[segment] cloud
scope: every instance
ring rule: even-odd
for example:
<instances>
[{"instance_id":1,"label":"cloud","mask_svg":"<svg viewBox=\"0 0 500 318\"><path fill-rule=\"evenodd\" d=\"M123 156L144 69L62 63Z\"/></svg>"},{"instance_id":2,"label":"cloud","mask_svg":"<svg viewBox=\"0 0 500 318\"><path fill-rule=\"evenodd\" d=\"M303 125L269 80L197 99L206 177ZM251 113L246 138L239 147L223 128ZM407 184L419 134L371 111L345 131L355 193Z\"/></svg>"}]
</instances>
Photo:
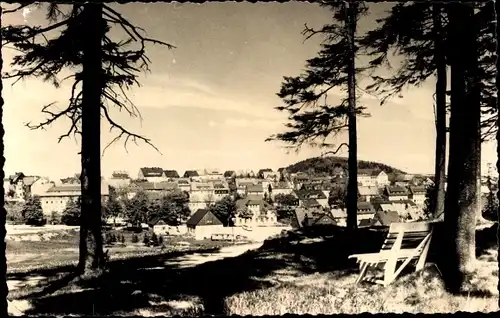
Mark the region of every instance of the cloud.
<instances>
[{"instance_id":1,"label":"cloud","mask_svg":"<svg viewBox=\"0 0 500 318\"><path fill-rule=\"evenodd\" d=\"M140 79L142 87L131 90L129 97L139 108L144 107L160 108L177 107L194 107L213 110L233 111L248 115L255 115L256 112L265 117L277 118L281 118L281 114L274 109L278 101L273 98L261 100L253 99L247 97L243 98L232 94L232 92L228 92L223 88L214 87L202 82L186 78L171 77L167 74L157 74L152 76L148 76Z\"/></svg>"},{"instance_id":2,"label":"cloud","mask_svg":"<svg viewBox=\"0 0 500 318\"><path fill-rule=\"evenodd\" d=\"M281 121L277 120L273 120L259 119L251 120L242 118L240 119L233 118L229 118L224 121L224 123L226 126L242 128L263 128L265 129L274 128L281 124Z\"/></svg>"},{"instance_id":3,"label":"cloud","mask_svg":"<svg viewBox=\"0 0 500 318\"><path fill-rule=\"evenodd\" d=\"M218 125L215 121L211 120L208 122L208 124L210 127L214 127Z\"/></svg>"}]
</instances>

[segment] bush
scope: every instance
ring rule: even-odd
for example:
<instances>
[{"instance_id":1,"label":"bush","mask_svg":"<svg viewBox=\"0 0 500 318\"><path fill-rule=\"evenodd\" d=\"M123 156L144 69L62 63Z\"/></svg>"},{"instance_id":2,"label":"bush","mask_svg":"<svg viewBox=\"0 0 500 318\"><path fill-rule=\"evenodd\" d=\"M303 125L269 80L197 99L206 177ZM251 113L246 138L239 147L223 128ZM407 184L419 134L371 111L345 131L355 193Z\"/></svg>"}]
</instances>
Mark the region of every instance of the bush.
<instances>
[{"instance_id":1,"label":"bush","mask_svg":"<svg viewBox=\"0 0 500 318\"><path fill-rule=\"evenodd\" d=\"M149 246L150 240L148 233L144 233L143 242L143 244L147 246L148 244Z\"/></svg>"},{"instance_id":2,"label":"bush","mask_svg":"<svg viewBox=\"0 0 500 318\"><path fill-rule=\"evenodd\" d=\"M135 234L133 234L132 237L131 242L134 243L138 243L139 241L139 239L137 235Z\"/></svg>"},{"instance_id":3,"label":"bush","mask_svg":"<svg viewBox=\"0 0 500 318\"><path fill-rule=\"evenodd\" d=\"M106 245L110 245L111 243L111 239L109 234L107 233L105 233L104 236L104 241Z\"/></svg>"},{"instance_id":4,"label":"bush","mask_svg":"<svg viewBox=\"0 0 500 318\"><path fill-rule=\"evenodd\" d=\"M40 199L36 198L31 198L27 200L23 207L22 212L21 211L25 224L27 225L38 226L42 226L47 222L44 218L43 211L41 205Z\"/></svg>"},{"instance_id":5,"label":"bush","mask_svg":"<svg viewBox=\"0 0 500 318\"><path fill-rule=\"evenodd\" d=\"M158 237L154 232L151 237L151 245L155 246L159 246L159 242Z\"/></svg>"},{"instance_id":6,"label":"bush","mask_svg":"<svg viewBox=\"0 0 500 318\"><path fill-rule=\"evenodd\" d=\"M81 225L80 224L80 214L81 208L80 201L79 199L75 201L71 200L68 202L66 207L62 214L61 218L61 222L66 225L71 226Z\"/></svg>"},{"instance_id":7,"label":"bush","mask_svg":"<svg viewBox=\"0 0 500 318\"><path fill-rule=\"evenodd\" d=\"M159 245L163 245L164 241L163 236L159 236L158 241Z\"/></svg>"}]
</instances>

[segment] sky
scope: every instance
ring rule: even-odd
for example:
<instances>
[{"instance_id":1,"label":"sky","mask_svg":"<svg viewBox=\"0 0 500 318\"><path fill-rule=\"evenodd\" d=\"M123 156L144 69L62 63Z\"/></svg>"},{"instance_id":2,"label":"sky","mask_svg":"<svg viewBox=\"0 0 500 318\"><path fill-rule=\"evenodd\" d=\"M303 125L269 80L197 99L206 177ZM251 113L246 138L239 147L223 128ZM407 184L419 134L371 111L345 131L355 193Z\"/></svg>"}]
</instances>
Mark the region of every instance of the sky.
<instances>
[{"instance_id":1,"label":"sky","mask_svg":"<svg viewBox=\"0 0 500 318\"><path fill-rule=\"evenodd\" d=\"M106 178L115 170L125 170L135 177L140 167L153 166L177 170L180 174L189 169L214 169L227 170L271 168L275 169L321 154L322 150L304 147L298 153L287 151L282 143L263 141L271 135L283 131L286 116L273 108L283 104L277 96L283 76L298 76L304 69L306 60L315 56L319 49L320 37L305 41L301 33L305 23L312 27L319 27L331 21L331 13L326 9L305 2L267 3L227 2L198 4L146 3L113 4L114 8L131 22L145 29L149 37L164 41L175 46L173 51L161 46L148 46L147 52L151 60L151 72L140 76L141 87L130 90L129 95L141 112L142 120L117 112L113 113L114 118L129 130L149 138L161 153L141 142L137 145L132 143L125 149L122 141L107 149L102 158L102 172ZM56 140L69 128L69 121L59 121L46 130L31 130L24 124L41 122L46 118L40 111L43 105L54 102L62 109L69 96L69 85L64 85L57 89L37 79L30 79L11 86L11 82L4 81L5 166L6 175L16 172L59 178L80 172L79 143L73 139ZM407 90L402 97L393 99L381 107L378 98L364 94L360 101L372 117L358 119L358 159L382 162L411 173L434 173L435 132L432 94L435 83L431 80L420 87ZM3 17L4 24L45 24L43 9L34 9L30 12L9 14ZM376 19L391 5L389 3L372 4L370 15L359 23L360 32L374 28ZM484 166L496 160L495 143L488 143L483 146L482 158ZM8 70L14 51L3 48L4 70ZM102 145L106 145L116 133L107 131L107 125L103 122ZM339 144L347 139L345 134L334 141ZM113 31L113 36L119 37L121 33ZM338 155L348 155L345 150Z\"/></svg>"}]
</instances>

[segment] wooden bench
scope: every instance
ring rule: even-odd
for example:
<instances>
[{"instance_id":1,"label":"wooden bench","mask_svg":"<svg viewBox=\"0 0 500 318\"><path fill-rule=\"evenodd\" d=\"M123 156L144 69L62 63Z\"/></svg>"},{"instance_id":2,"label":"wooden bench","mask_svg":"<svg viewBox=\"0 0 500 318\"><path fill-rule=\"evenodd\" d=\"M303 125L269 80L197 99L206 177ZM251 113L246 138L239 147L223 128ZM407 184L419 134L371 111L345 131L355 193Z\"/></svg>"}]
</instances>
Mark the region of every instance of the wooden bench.
<instances>
[{"instance_id":1,"label":"wooden bench","mask_svg":"<svg viewBox=\"0 0 500 318\"><path fill-rule=\"evenodd\" d=\"M416 260L415 271L423 269L428 252L432 235L433 222L412 222L410 223L392 223L386 238L379 253L373 253L357 254L349 256L350 259L355 258L360 267L360 273L356 281L356 284L362 281L371 281L386 286L393 282L407 265L412 261ZM379 266L384 265L384 275L383 280L370 278L365 277L368 269ZM396 266L401 262L403 263L398 267Z\"/></svg>"}]
</instances>

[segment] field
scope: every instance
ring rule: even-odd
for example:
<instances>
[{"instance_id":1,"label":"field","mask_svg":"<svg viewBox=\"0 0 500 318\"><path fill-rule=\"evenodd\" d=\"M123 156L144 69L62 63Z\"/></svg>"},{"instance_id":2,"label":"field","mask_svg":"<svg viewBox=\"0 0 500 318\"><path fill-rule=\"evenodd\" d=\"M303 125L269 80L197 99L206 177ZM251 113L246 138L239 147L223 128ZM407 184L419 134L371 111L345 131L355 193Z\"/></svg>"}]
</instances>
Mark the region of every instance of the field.
<instances>
[{"instance_id":1,"label":"field","mask_svg":"<svg viewBox=\"0 0 500 318\"><path fill-rule=\"evenodd\" d=\"M75 264L78 258L79 231L78 227L57 226L48 226L39 228L35 227L17 226L11 227L8 230L7 248L6 253L7 257L8 273L14 273L28 271L32 269L45 268ZM161 253L161 247L154 248L145 246L142 242L144 233L136 233L139 243L132 243L132 237L134 233L127 231L108 231L116 235L123 235L125 239L125 244L117 243L110 245L106 245L105 249L112 258L119 258L137 255L142 255L154 253ZM228 244L209 241L195 241L179 237L165 238L164 245L170 248L175 247L179 250L187 249L206 248L217 248Z\"/></svg>"}]
</instances>

